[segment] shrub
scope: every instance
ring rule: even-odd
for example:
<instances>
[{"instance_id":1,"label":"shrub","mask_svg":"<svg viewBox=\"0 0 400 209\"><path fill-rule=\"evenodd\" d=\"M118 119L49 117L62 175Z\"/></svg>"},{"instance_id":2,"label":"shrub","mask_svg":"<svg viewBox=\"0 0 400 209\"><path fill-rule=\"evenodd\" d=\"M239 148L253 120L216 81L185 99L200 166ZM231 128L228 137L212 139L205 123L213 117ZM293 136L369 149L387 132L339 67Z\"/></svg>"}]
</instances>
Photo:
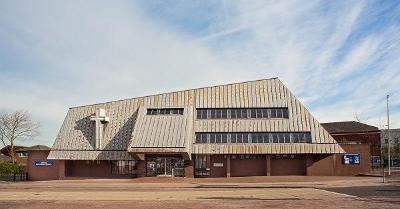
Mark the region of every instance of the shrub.
<instances>
[{"instance_id":1,"label":"shrub","mask_svg":"<svg viewBox=\"0 0 400 209\"><path fill-rule=\"evenodd\" d=\"M20 169L18 165L14 163L8 162L0 162L0 175L12 175L18 172Z\"/></svg>"}]
</instances>

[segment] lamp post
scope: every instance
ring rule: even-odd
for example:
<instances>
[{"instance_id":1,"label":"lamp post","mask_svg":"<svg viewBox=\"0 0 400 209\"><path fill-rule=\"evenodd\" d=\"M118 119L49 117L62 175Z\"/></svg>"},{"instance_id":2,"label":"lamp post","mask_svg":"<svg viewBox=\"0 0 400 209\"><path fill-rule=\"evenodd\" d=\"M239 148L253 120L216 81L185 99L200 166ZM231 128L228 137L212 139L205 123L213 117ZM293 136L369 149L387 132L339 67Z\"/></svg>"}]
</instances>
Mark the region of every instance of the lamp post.
<instances>
[{"instance_id":1,"label":"lamp post","mask_svg":"<svg viewBox=\"0 0 400 209\"><path fill-rule=\"evenodd\" d=\"M387 95L387 128L388 144L388 174L390 177L391 173L391 158L390 154L391 148L390 143L391 145L390 138L390 127L389 110L389 95Z\"/></svg>"}]
</instances>

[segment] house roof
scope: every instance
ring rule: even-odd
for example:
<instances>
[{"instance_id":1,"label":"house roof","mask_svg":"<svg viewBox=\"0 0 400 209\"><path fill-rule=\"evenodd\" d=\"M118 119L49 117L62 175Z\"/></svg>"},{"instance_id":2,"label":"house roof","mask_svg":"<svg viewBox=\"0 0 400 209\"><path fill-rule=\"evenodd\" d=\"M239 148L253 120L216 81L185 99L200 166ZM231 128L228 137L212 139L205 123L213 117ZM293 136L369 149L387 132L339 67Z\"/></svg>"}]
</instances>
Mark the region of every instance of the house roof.
<instances>
[{"instance_id":1,"label":"house roof","mask_svg":"<svg viewBox=\"0 0 400 209\"><path fill-rule=\"evenodd\" d=\"M0 152L5 155L8 156L9 154L8 150L10 146L11 145L7 145L6 147L1 148ZM25 151L23 150L28 147L24 146L19 146L15 145L14 148L14 149L16 152L21 151Z\"/></svg>"},{"instance_id":2,"label":"house roof","mask_svg":"<svg viewBox=\"0 0 400 209\"><path fill-rule=\"evenodd\" d=\"M37 150L51 150L51 148L45 145L34 145L30 147L28 147L22 150L28 151Z\"/></svg>"},{"instance_id":3,"label":"house roof","mask_svg":"<svg viewBox=\"0 0 400 209\"><path fill-rule=\"evenodd\" d=\"M339 122L321 123L321 124L330 134L347 133L351 133L370 132L379 132L379 128L366 124L355 121L342 121L344 122Z\"/></svg>"}]
</instances>

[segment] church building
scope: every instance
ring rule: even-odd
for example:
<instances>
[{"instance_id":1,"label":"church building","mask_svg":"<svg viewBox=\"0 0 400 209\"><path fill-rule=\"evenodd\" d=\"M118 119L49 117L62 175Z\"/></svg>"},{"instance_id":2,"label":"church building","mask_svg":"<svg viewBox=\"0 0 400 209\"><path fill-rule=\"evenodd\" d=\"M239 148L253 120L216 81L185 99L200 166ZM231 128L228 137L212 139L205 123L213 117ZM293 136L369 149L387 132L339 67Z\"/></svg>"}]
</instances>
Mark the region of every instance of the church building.
<instances>
[{"instance_id":1,"label":"church building","mask_svg":"<svg viewBox=\"0 0 400 209\"><path fill-rule=\"evenodd\" d=\"M218 177L267 176L272 175L335 175L333 167L342 162L333 160L325 160L335 155L342 155L346 152L282 82L277 78L273 78L193 89L70 108L51 149L46 159L41 160L57 168L58 179L73 177L127 178L153 176Z\"/></svg>"}]
</instances>

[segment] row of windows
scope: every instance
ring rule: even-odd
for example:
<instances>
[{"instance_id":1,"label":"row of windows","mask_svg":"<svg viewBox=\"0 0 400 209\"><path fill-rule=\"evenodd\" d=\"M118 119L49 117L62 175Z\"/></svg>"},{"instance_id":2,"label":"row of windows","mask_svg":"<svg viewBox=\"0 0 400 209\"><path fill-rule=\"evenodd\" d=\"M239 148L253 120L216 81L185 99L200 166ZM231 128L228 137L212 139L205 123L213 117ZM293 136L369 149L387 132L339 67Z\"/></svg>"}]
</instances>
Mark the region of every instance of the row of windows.
<instances>
[{"instance_id":1,"label":"row of windows","mask_svg":"<svg viewBox=\"0 0 400 209\"><path fill-rule=\"evenodd\" d=\"M210 109L197 109L197 119L235 119L256 118L289 118L288 108L230 108L232 109L224 108L214 108Z\"/></svg>"},{"instance_id":2,"label":"row of windows","mask_svg":"<svg viewBox=\"0 0 400 209\"><path fill-rule=\"evenodd\" d=\"M312 138L310 132L265 132L263 133L196 133L196 143L255 143L312 143Z\"/></svg>"},{"instance_id":3,"label":"row of windows","mask_svg":"<svg viewBox=\"0 0 400 209\"><path fill-rule=\"evenodd\" d=\"M147 115L183 115L183 108L162 108L158 109L150 108L148 109L147 110Z\"/></svg>"},{"instance_id":4,"label":"row of windows","mask_svg":"<svg viewBox=\"0 0 400 209\"><path fill-rule=\"evenodd\" d=\"M240 154L242 155L231 155L233 161L234 160L265 160L266 158L266 156L264 155L246 155Z\"/></svg>"}]
</instances>

